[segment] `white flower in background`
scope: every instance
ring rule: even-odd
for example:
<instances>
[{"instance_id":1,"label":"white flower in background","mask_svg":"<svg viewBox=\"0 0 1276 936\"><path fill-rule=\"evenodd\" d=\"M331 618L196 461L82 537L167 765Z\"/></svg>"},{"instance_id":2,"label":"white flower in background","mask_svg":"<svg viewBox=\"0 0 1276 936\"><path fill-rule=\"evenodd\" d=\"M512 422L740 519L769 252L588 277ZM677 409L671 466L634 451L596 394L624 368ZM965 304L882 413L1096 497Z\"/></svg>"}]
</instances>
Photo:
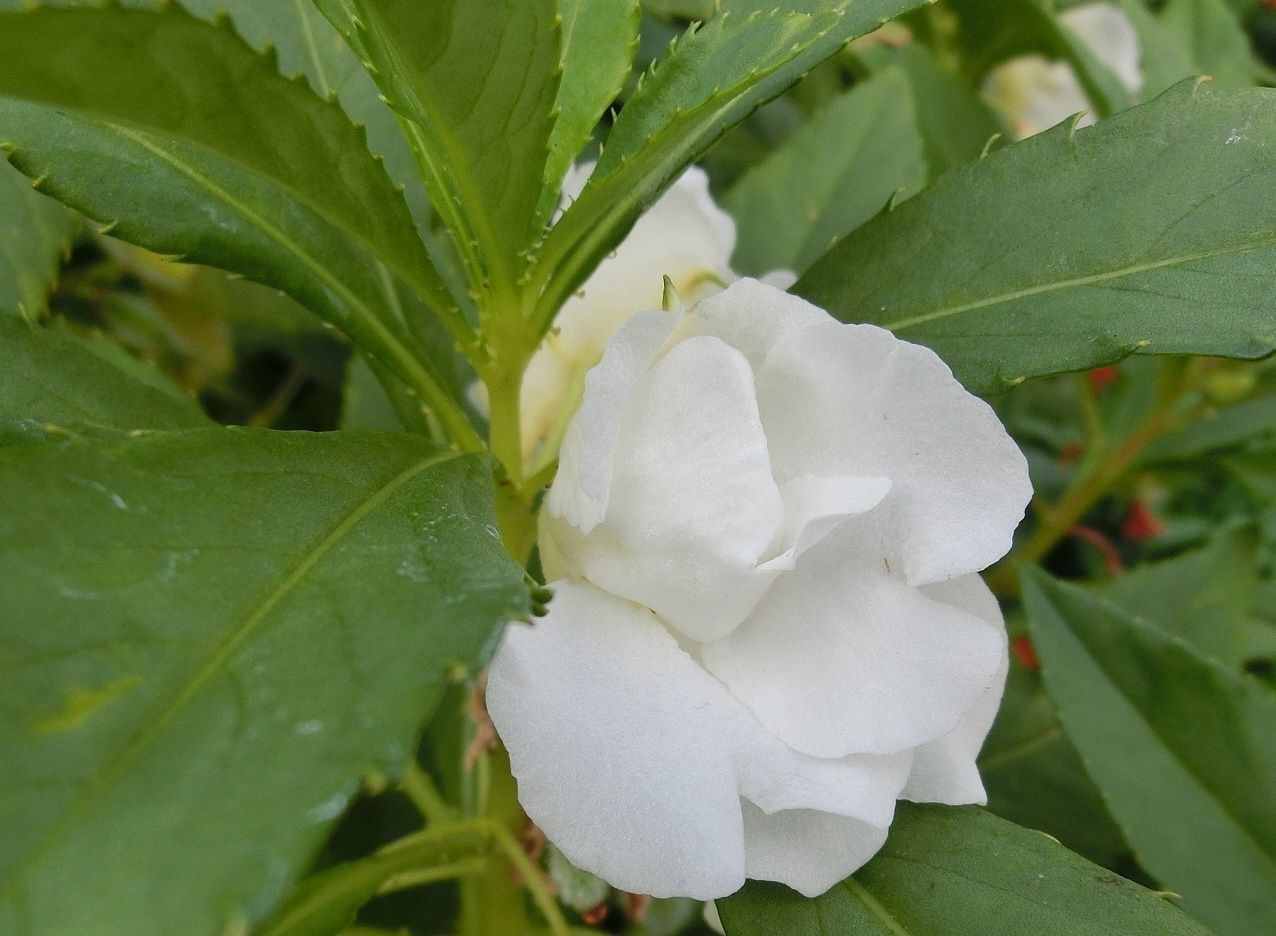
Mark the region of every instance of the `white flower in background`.
<instances>
[{"instance_id":1,"label":"white flower in background","mask_svg":"<svg viewBox=\"0 0 1276 936\"><path fill-rule=\"evenodd\" d=\"M1004 554L1030 494L1026 462L988 405L967 393L935 354L873 326L839 324L807 302L754 280L743 280L681 313L653 311L631 317L586 379L583 402L565 437L559 471L542 516L541 555L555 594L548 616L532 627L512 624L491 668L486 701L509 752L523 807L572 862L628 892L709 899L731 894L749 877L781 881L808 895L819 894L867 861L885 840L897 798L955 804L985 801L974 759L996 712L1006 672L1006 635L996 601L976 573Z\"/></svg>"},{"instance_id":2,"label":"white flower in background","mask_svg":"<svg viewBox=\"0 0 1276 936\"><path fill-rule=\"evenodd\" d=\"M1025 138L1055 126L1075 114L1092 109L1090 103L1070 65L1033 55L1015 58L994 69L985 86L986 93L1008 120L1018 138ZM1123 11L1115 4L1103 2L1076 7L1059 14L1063 24L1105 65L1133 95L1142 89L1141 55L1137 32ZM1081 122L1082 126L1094 123L1093 115L1088 112Z\"/></svg>"},{"instance_id":3,"label":"white flower in background","mask_svg":"<svg viewBox=\"0 0 1276 936\"><path fill-rule=\"evenodd\" d=\"M555 319L552 331L530 361L523 381L521 407L525 458L530 458L545 439L559 436L579 401L585 373L599 361L609 340L635 312L662 306L666 274L681 298L690 304L737 279L729 266L736 240L735 221L712 201L707 174L693 166L641 217L616 251L603 261L574 297L567 301ZM588 164L572 168L563 184L563 197L566 202L578 196L594 167Z\"/></svg>"}]
</instances>

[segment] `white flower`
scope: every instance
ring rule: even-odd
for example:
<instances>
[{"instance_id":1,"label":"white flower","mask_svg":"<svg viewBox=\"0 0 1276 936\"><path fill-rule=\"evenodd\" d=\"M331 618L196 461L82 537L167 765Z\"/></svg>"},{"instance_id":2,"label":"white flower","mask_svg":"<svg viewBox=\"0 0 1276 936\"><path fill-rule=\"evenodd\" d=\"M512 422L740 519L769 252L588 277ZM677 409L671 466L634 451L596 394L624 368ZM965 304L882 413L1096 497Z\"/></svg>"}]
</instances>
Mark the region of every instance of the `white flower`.
<instances>
[{"instance_id":1,"label":"white flower","mask_svg":"<svg viewBox=\"0 0 1276 936\"><path fill-rule=\"evenodd\" d=\"M641 312L616 334L585 387L542 518L541 557L556 594L547 617L532 627L512 624L491 668L486 701L509 754L523 807L572 862L628 892L711 899L735 892L748 877L781 881L810 896L820 893L862 865L883 844L897 798L958 804L985 800L974 759L997 709L1006 670L1006 636L996 601L976 573L1004 554L1030 494L1025 461L988 406L965 391L935 354L873 326L839 324L809 303L756 281L742 280L685 313Z\"/></svg>"},{"instance_id":2,"label":"white flower","mask_svg":"<svg viewBox=\"0 0 1276 936\"><path fill-rule=\"evenodd\" d=\"M525 458L530 458L541 443L559 433L579 402L585 373L597 363L612 336L636 311L661 308L664 290L663 277L669 276L680 296L689 303L735 279L729 265L736 239L735 222L711 199L707 174L693 166L639 219L621 245L598 266L579 292L562 306L550 333L530 361L523 380L521 408ZM562 185L565 202L578 196L594 167L588 164L572 168Z\"/></svg>"},{"instance_id":3,"label":"white flower","mask_svg":"<svg viewBox=\"0 0 1276 936\"><path fill-rule=\"evenodd\" d=\"M599 265L581 289L562 306L547 337L530 361L523 380L521 402L524 457L530 461L544 442L559 439L581 398L585 373L598 362L612 336L638 311L661 308L664 295L664 276L668 276L681 299L689 303L713 293L738 278L729 265L736 241L735 221L712 201L707 174L693 166L639 219L620 246ZM562 186L565 203L578 196L594 167L592 163L571 168ZM796 278L785 270L767 276L768 281L787 288Z\"/></svg>"},{"instance_id":4,"label":"white flower","mask_svg":"<svg viewBox=\"0 0 1276 936\"><path fill-rule=\"evenodd\" d=\"M988 96L1005 115L1018 138L1025 138L1055 126L1073 115L1090 109L1090 102L1070 66L1061 62L1049 62L1039 55L1016 57L993 70L986 85ZM1108 67L1129 92L1136 95L1144 85L1140 65L1141 54L1137 32L1125 13L1115 4L1103 2L1072 8L1059 15L1062 22L1100 62ZM1095 122L1088 112L1079 124L1083 126Z\"/></svg>"}]
</instances>

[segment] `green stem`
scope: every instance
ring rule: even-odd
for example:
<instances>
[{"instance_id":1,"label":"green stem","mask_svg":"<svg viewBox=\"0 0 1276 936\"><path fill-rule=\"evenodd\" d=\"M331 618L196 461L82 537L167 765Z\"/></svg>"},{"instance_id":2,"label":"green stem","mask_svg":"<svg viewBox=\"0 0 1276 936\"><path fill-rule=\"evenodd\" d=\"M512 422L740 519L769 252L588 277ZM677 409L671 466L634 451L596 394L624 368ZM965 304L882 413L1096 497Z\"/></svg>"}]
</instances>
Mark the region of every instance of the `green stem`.
<instances>
[{"instance_id":1,"label":"green stem","mask_svg":"<svg viewBox=\"0 0 1276 936\"><path fill-rule=\"evenodd\" d=\"M388 881L403 875L448 867L460 867L464 861L488 855L496 841L493 825L489 820L474 820L446 825L410 836L366 858L335 867L311 877L298 888L293 898L259 936L301 936L317 932L335 932L351 920L363 904L380 892Z\"/></svg>"},{"instance_id":2,"label":"green stem","mask_svg":"<svg viewBox=\"0 0 1276 936\"><path fill-rule=\"evenodd\" d=\"M1043 518L1031 535L1016 548L988 577L988 584L997 595L1010 598L1018 593L1018 582L1015 566L1020 563L1031 564L1041 561L1094 504L1123 480L1149 445L1167 430L1193 418L1197 410L1175 419L1174 410L1186 389L1183 370L1170 361L1164 374L1158 401L1144 421L1108 457L1091 461L1089 469L1084 471L1059 503L1044 512Z\"/></svg>"},{"instance_id":3,"label":"green stem","mask_svg":"<svg viewBox=\"0 0 1276 936\"><path fill-rule=\"evenodd\" d=\"M455 820L455 810L447 804L430 775L416 763L412 762L400 783L400 788L411 800L426 821L432 824L449 822Z\"/></svg>"}]
</instances>

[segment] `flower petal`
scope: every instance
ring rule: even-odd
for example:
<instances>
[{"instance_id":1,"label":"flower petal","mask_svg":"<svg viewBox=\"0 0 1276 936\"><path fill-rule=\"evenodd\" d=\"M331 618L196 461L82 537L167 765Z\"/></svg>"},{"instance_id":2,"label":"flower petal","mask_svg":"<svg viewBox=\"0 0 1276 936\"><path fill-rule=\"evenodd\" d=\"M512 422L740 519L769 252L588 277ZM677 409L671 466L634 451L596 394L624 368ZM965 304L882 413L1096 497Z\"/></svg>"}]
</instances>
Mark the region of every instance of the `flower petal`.
<instances>
[{"instance_id":1,"label":"flower petal","mask_svg":"<svg viewBox=\"0 0 1276 936\"><path fill-rule=\"evenodd\" d=\"M878 852L886 840L888 823L880 826L854 819L806 810L785 811L769 815L746 802L744 806L744 825L747 878L776 881L787 885L807 897L817 897L856 871Z\"/></svg>"},{"instance_id":2,"label":"flower petal","mask_svg":"<svg viewBox=\"0 0 1276 936\"><path fill-rule=\"evenodd\" d=\"M768 438L776 479L782 484L806 474L890 477L894 487L873 516L887 513L888 558L902 569L910 585L942 581L981 570L1005 553L1031 494L1026 461L989 406L963 389L946 366L930 349L901 341L878 327L844 325L829 320L791 331L779 339L757 375L759 407ZM793 297L776 293L776 304L787 304Z\"/></svg>"},{"instance_id":3,"label":"flower petal","mask_svg":"<svg viewBox=\"0 0 1276 936\"><path fill-rule=\"evenodd\" d=\"M781 490L785 516L784 525L778 533L770 553L776 556L765 564L765 568L791 569L797 557L819 542L849 517L864 513L879 505L890 490L891 484L889 478L827 477L804 475L787 481Z\"/></svg>"},{"instance_id":4,"label":"flower petal","mask_svg":"<svg viewBox=\"0 0 1276 936\"><path fill-rule=\"evenodd\" d=\"M563 555L583 577L615 594L649 607L681 632L695 641L711 640L730 631L750 611L773 577L755 568L785 519L782 498L772 476L767 444L758 415L750 366L740 353L715 337L694 337L677 343L652 367L626 411L616 446L607 515L586 541L578 544L554 531Z\"/></svg>"},{"instance_id":5,"label":"flower petal","mask_svg":"<svg viewBox=\"0 0 1276 936\"><path fill-rule=\"evenodd\" d=\"M1009 659L1003 652L1003 659L991 682L980 694L974 705L949 734L915 749L912 771L901 797L916 802L935 802L949 805L986 804L987 796L975 761L997 714L1008 673ZM926 586L922 589L929 597L963 609L984 619L1004 633L1004 623L997 600L980 577L973 575L949 582Z\"/></svg>"},{"instance_id":6,"label":"flower petal","mask_svg":"<svg viewBox=\"0 0 1276 936\"><path fill-rule=\"evenodd\" d=\"M678 336L709 335L720 338L743 353L755 371L761 367L774 346L784 336L807 327L832 321L827 313L806 301L786 293L775 285L743 277L723 291L700 300L691 310L679 327Z\"/></svg>"},{"instance_id":7,"label":"flower petal","mask_svg":"<svg viewBox=\"0 0 1276 936\"><path fill-rule=\"evenodd\" d=\"M733 633L700 649L704 665L730 688L778 738L797 750L818 757L840 757L854 753L892 753L910 749L950 733L992 681L1005 655L1004 631L976 615L930 597L908 584L877 547L874 513L848 521L799 560L794 570L779 578L754 611Z\"/></svg>"},{"instance_id":8,"label":"flower petal","mask_svg":"<svg viewBox=\"0 0 1276 936\"><path fill-rule=\"evenodd\" d=\"M602 359L585 377L585 391L582 404L571 423L563 441L557 474L547 500L547 512L587 534L601 522L609 502L613 464L623 416L635 393L679 318L676 313L653 311L636 314L610 343Z\"/></svg>"},{"instance_id":9,"label":"flower petal","mask_svg":"<svg viewBox=\"0 0 1276 936\"><path fill-rule=\"evenodd\" d=\"M886 824L908 771L911 756L820 761L794 753L767 733L748 710L693 660L650 612L584 583L559 582L548 615L532 627L511 624L491 667L487 692L487 707L509 753L523 808L573 863L630 892L708 899L728 895L744 883L745 863L741 795L772 809L815 807Z\"/></svg>"}]
</instances>

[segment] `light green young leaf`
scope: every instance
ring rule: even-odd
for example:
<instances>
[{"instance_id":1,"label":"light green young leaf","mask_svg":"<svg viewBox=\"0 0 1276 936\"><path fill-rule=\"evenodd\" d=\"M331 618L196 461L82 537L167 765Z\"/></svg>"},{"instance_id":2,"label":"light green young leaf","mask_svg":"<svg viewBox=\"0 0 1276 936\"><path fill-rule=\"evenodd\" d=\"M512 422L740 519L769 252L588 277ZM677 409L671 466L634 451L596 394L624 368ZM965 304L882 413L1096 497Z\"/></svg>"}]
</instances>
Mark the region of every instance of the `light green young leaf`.
<instances>
[{"instance_id":1,"label":"light green young leaf","mask_svg":"<svg viewBox=\"0 0 1276 936\"><path fill-rule=\"evenodd\" d=\"M196 403L153 368L131 357L120 347L104 339L82 337L61 324L33 325L10 316L0 316L0 416L0 445L31 441L95 430L131 431L193 428L209 425Z\"/></svg>"},{"instance_id":2,"label":"light green young leaf","mask_svg":"<svg viewBox=\"0 0 1276 936\"><path fill-rule=\"evenodd\" d=\"M0 96L0 141L10 144L10 159L46 191L105 225L115 235L158 251L227 269L283 290L346 332L416 389L440 412L456 411L445 390L447 379L431 373L419 362L433 341L416 296L431 298L434 312L457 316L416 235L403 198L363 145L363 137L335 103L321 101L302 81L285 80L223 24L212 26L170 5L159 12L113 8L43 9L0 16ZM459 439L470 429L458 416L452 428Z\"/></svg>"},{"instance_id":3,"label":"light green young leaf","mask_svg":"<svg viewBox=\"0 0 1276 936\"><path fill-rule=\"evenodd\" d=\"M0 316L15 315L32 320L44 311L48 294L54 283L60 263L69 250L78 226L77 218L62 206L33 190L29 180L0 160Z\"/></svg>"},{"instance_id":4,"label":"light green young leaf","mask_svg":"<svg viewBox=\"0 0 1276 936\"><path fill-rule=\"evenodd\" d=\"M1237 672L1246 658L1253 627L1250 610L1257 579L1256 556L1258 541L1255 529L1242 527L1220 533L1203 548L1176 557L1137 567L1099 587L1098 593L1129 614L1155 623L1169 634L1182 638L1203 656L1222 662Z\"/></svg>"},{"instance_id":5,"label":"light green young leaf","mask_svg":"<svg viewBox=\"0 0 1276 936\"><path fill-rule=\"evenodd\" d=\"M943 177L931 188L855 231L815 264L794 289L844 321L876 323L936 350L973 391L997 393L1029 377L1112 363L1133 352L1260 358L1276 349L1276 317L1271 312L1270 276L1276 261L1276 202L1269 197L1276 179L1276 92L1264 89L1225 93L1184 84L1157 100L1074 133L1064 126L993 153L976 165Z\"/></svg>"},{"instance_id":6,"label":"light green young leaf","mask_svg":"<svg viewBox=\"0 0 1276 936\"><path fill-rule=\"evenodd\" d=\"M860 57L873 75L898 68L907 77L931 180L952 169L967 165L980 157L1003 129L997 117L985 103L970 92L949 72L942 67L924 45L914 42L897 49L881 47L867 50Z\"/></svg>"},{"instance_id":7,"label":"light green young leaf","mask_svg":"<svg viewBox=\"0 0 1276 936\"><path fill-rule=\"evenodd\" d=\"M579 197L553 227L537 255L532 284L542 290L535 318L536 328L547 329L559 306L630 229L643 210L724 132L763 103L779 95L806 72L841 49L849 40L872 31L888 20L922 4L925 0L838 0L834 2L733 0L708 22L689 31L644 78L611 129L595 171Z\"/></svg>"},{"instance_id":8,"label":"light green young leaf","mask_svg":"<svg viewBox=\"0 0 1276 936\"><path fill-rule=\"evenodd\" d=\"M1256 681L1197 654L1186 643L1075 586L1054 581L1042 571L1029 569L1023 572L1023 591L1036 649L1042 660L1046 686L1058 707L1067 734L1076 745L1143 866L1164 885L1183 895L1183 906L1223 936L1248 936L1276 929L1276 746L1276 695Z\"/></svg>"},{"instance_id":9,"label":"light green young leaf","mask_svg":"<svg viewBox=\"0 0 1276 936\"><path fill-rule=\"evenodd\" d=\"M217 428L145 435L114 444L54 443L0 449L0 643L5 649L0 695L0 802L0 932L216 936L261 922L296 880L364 778L399 775L452 669L479 665L503 622L527 614L527 587L494 530L488 465L481 458L440 453L412 435L363 433L290 433Z\"/></svg>"},{"instance_id":10,"label":"light green young leaf","mask_svg":"<svg viewBox=\"0 0 1276 936\"><path fill-rule=\"evenodd\" d=\"M1060 18L1049 0L949 0L959 20L969 76L977 82L989 70L1004 59L1026 54L1037 54L1066 61L1071 67L1091 104L1100 117L1124 110L1136 102L1118 78Z\"/></svg>"},{"instance_id":11,"label":"light green young leaf","mask_svg":"<svg viewBox=\"0 0 1276 936\"><path fill-rule=\"evenodd\" d=\"M550 154L545 173L545 185L539 217L540 222L547 221L558 202L559 188L567 170L589 140L600 118L616 98L628 76L637 46L641 9L637 0L557 0L561 18L563 72L555 105L557 115L549 142Z\"/></svg>"},{"instance_id":12,"label":"light green young leaf","mask_svg":"<svg viewBox=\"0 0 1276 936\"><path fill-rule=\"evenodd\" d=\"M802 272L839 238L877 214L892 198L913 194L926 183L927 169L908 79L901 70L890 70L870 79L833 100L732 187L723 204L737 221L739 234L732 266L744 274L757 276L778 268Z\"/></svg>"},{"instance_id":13,"label":"light green young leaf","mask_svg":"<svg viewBox=\"0 0 1276 936\"><path fill-rule=\"evenodd\" d=\"M1209 75L1223 87L1236 88L1251 85L1251 46L1248 38L1235 14L1224 0L1170 0L1160 12L1160 19L1167 34L1182 50L1195 67L1195 73Z\"/></svg>"},{"instance_id":14,"label":"light green young leaf","mask_svg":"<svg viewBox=\"0 0 1276 936\"><path fill-rule=\"evenodd\" d=\"M521 271L521 257L541 233L536 219L546 173L561 59L556 0L488 0L482 3L445 0L315 0L318 6L364 60L391 106L400 114L424 172L434 208L451 231L463 257L468 257L473 288L498 290L495 295L506 302Z\"/></svg>"},{"instance_id":15,"label":"light green young leaf","mask_svg":"<svg viewBox=\"0 0 1276 936\"><path fill-rule=\"evenodd\" d=\"M952 807L901 803L884 849L858 873L812 901L780 885L754 882L717 905L728 936L981 936L992 934L1057 936L1209 936L1208 932L1159 896L1076 855L1043 834L1017 826L974 807Z\"/></svg>"}]
</instances>

